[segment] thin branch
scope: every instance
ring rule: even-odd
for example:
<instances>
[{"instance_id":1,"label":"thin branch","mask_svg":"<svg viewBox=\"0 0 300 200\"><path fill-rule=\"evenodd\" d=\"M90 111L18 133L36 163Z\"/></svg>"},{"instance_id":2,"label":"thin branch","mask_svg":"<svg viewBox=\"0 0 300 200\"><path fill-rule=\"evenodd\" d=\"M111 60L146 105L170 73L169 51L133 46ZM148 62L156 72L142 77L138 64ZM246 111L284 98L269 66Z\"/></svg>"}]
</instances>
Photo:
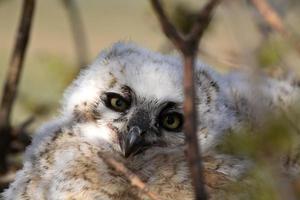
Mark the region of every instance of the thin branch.
<instances>
[{"instance_id":1,"label":"thin branch","mask_svg":"<svg viewBox=\"0 0 300 200\"><path fill-rule=\"evenodd\" d=\"M161 5L159 0L151 0L152 6L156 13L162 28L165 34L172 42L178 50L179 49L184 49L185 47L184 40L182 36L176 29L172 23L170 21L166 15Z\"/></svg>"},{"instance_id":2,"label":"thin branch","mask_svg":"<svg viewBox=\"0 0 300 200\"><path fill-rule=\"evenodd\" d=\"M84 30L84 25L81 17L79 8L74 0L62 0L68 13L70 23L73 36L74 39L76 52L78 60L78 64L80 67L84 67L87 65L88 59L88 47L86 39L87 38Z\"/></svg>"},{"instance_id":3,"label":"thin branch","mask_svg":"<svg viewBox=\"0 0 300 200\"><path fill-rule=\"evenodd\" d=\"M134 173L127 168L126 168L124 164L116 160L110 156L105 154L106 153L100 152L102 153L98 153L98 156L102 158L104 162L118 172L124 175L131 183L131 185L136 187L139 189L144 193L151 199L154 200L158 200L160 199L157 194L153 193L154 192L149 191L145 183Z\"/></svg>"},{"instance_id":4,"label":"thin branch","mask_svg":"<svg viewBox=\"0 0 300 200\"><path fill-rule=\"evenodd\" d=\"M165 34L171 41L178 50L182 53L184 61L184 92L185 96L184 107L184 115L185 119L184 130L186 138L187 147L187 158L191 173L192 181L195 191L195 198L201 200L206 200L207 196L204 185L203 170L200 148L197 137L197 116L195 100L196 94L194 84L194 65L199 43L212 18L213 12L220 0L210 0L199 13L196 20L193 25L189 34L182 36L170 21L166 15L161 5L159 0L151 0L152 6L158 18L163 31Z\"/></svg>"},{"instance_id":5,"label":"thin branch","mask_svg":"<svg viewBox=\"0 0 300 200\"><path fill-rule=\"evenodd\" d=\"M194 74L193 69L195 56L189 56L184 58L184 92L185 96L184 105L184 115L185 119L184 130L186 141L188 147L186 153L192 177L192 181L195 188L196 199L203 200L207 199L207 195L204 186L203 170L201 154L200 149L200 144L198 144L197 131L197 114L196 110L197 110L195 103L195 98L196 96L194 84Z\"/></svg>"},{"instance_id":6,"label":"thin branch","mask_svg":"<svg viewBox=\"0 0 300 200\"><path fill-rule=\"evenodd\" d=\"M3 91L0 109L0 120L1 124L10 124L10 118L12 109L17 93L18 86L23 66L24 59L26 52L27 44L29 39L32 20L35 4L35 0L25 0L23 5L23 9L19 26L17 34L15 46L12 55L6 78L5 85Z\"/></svg>"},{"instance_id":7,"label":"thin branch","mask_svg":"<svg viewBox=\"0 0 300 200\"><path fill-rule=\"evenodd\" d=\"M266 0L251 0L252 4L253 4L260 14L269 25L272 29L276 31L289 41L300 54L300 43L298 39L294 37L292 33L287 30L282 20L275 10L270 6Z\"/></svg>"},{"instance_id":8,"label":"thin branch","mask_svg":"<svg viewBox=\"0 0 300 200\"><path fill-rule=\"evenodd\" d=\"M213 11L215 8L220 2L220 0L210 0L199 13L197 16L196 21L193 26L187 38L192 41L196 39L201 39L203 34L209 25L212 18ZM197 40L196 42L198 42Z\"/></svg>"},{"instance_id":9,"label":"thin branch","mask_svg":"<svg viewBox=\"0 0 300 200\"><path fill-rule=\"evenodd\" d=\"M10 62L3 90L1 102L0 107L0 172L2 173L7 171L7 167L6 158L10 148L10 144L11 144L13 140L11 122L11 115L14 102L17 95L19 81L21 76L22 69L30 34L32 20L34 12L35 4L35 0L24 0L21 17L14 48Z\"/></svg>"},{"instance_id":10,"label":"thin branch","mask_svg":"<svg viewBox=\"0 0 300 200\"><path fill-rule=\"evenodd\" d=\"M265 0L251 0L253 4L257 9L267 23L275 30L281 34L285 35L289 35L289 34L286 30L280 17L279 16Z\"/></svg>"}]
</instances>

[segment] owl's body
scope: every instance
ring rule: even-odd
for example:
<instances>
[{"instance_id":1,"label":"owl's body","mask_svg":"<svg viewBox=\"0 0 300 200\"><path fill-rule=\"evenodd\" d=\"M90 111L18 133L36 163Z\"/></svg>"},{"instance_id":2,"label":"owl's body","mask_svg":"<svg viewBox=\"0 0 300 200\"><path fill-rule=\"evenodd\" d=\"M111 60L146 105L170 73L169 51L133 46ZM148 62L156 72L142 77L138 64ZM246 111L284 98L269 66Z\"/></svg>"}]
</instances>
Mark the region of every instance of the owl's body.
<instances>
[{"instance_id":1,"label":"owl's body","mask_svg":"<svg viewBox=\"0 0 300 200\"><path fill-rule=\"evenodd\" d=\"M52 136L43 141L44 147L33 156L28 157L23 170L18 173L16 181L6 194L11 199L113 199L144 199L144 195L131 186L127 179L107 166L105 162L97 154L104 153L108 155L114 155L115 151L105 144L97 146L92 143L81 136L81 130L66 124L64 128L60 128L54 131ZM147 183L151 191L159 191L162 195L171 199L177 199L192 198L192 194L187 173L188 171L185 165L184 157L179 155L180 151L175 149L170 149L162 151L158 148L150 153L146 152L136 158L129 158L126 160L120 156L116 155L113 157L124 162L129 169L138 174L141 179ZM179 170L173 175L173 162L177 163ZM163 191L161 186L167 182L174 183L169 185ZM155 172L159 172L155 175L161 178L156 179L152 176ZM179 195L173 192L176 191L185 191ZM164 163L163 167L160 163Z\"/></svg>"},{"instance_id":2,"label":"owl's body","mask_svg":"<svg viewBox=\"0 0 300 200\"><path fill-rule=\"evenodd\" d=\"M142 181L146 183L149 191L159 194L161 199L179 200L186 199L193 199L193 190L191 185L189 171L185 161L184 151L183 147L169 148L155 147L150 151L146 151L133 157L125 159L119 155L115 155L115 150L105 144L96 145L83 137L80 128L67 123L62 126L55 122L57 126L53 131L51 135L44 137L42 141L34 141L34 145L40 145L40 150L29 148L27 154L26 161L22 170L17 175L16 180L5 194L7 199L55 199L59 200L68 199L83 199L116 200L130 199L134 200L145 199L149 199L143 192L131 186L129 181L124 176L108 166L97 154L111 155L117 160L125 164L127 168L140 177ZM245 171L247 161L226 156L215 157L209 156L205 156L205 176L207 180L206 186L209 191L218 191L217 196L222 192L222 186L236 178L239 171ZM213 193L209 196L214 197Z\"/></svg>"},{"instance_id":3,"label":"owl's body","mask_svg":"<svg viewBox=\"0 0 300 200\"><path fill-rule=\"evenodd\" d=\"M146 183L150 191L156 192L163 199L192 199L193 195L188 168L185 161L184 150L184 135L182 131L183 118L182 113L183 94L182 83L182 68L180 59L151 52L128 43L118 43L109 50L102 53L97 60L74 81L65 94L61 115L55 120L45 125L36 135L31 146L27 149L23 168L17 175L16 179L4 194L5 199L97 199L102 200L133 199L148 199L140 191L132 187L126 178L109 167L97 154L109 154L122 162ZM273 107L281 101L286 103L292 99L296 89L288 83L270 80L263 80L264 86L261 90L264 95L260 98L253 98L247 90L251 90L248 81L244 80L246 76L237 74L227 75L220 75L198 61L196 67L197 109L199 117L198 124L198 135L204 157L206 184L210 191L220 190L222 184L233 180L246 170L249 165L245 160L228 156L215 154L213 150L225 132L239 129L244 122L251 121L255 123L263 110L254 106L256 101L264 100L268 109ZM212 197L218 192L212 192Z\"/></svg>"}]
</instances>

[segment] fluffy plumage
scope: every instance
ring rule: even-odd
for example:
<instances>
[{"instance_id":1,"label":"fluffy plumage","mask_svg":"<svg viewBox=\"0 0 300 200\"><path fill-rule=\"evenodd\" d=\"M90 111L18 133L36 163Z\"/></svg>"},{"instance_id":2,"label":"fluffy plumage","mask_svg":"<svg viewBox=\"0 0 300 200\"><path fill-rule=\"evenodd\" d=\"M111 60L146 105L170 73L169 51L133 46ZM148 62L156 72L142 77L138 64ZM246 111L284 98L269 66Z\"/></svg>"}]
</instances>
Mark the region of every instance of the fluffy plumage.
<instances>
[{"instance_id":1,"label":"fluffy plumage","mask_svg":"<svg viewBox=\"0 0 300 200\"><path fill-rule=\"evenodd\" d=\"M182 131L182 109L183 95L181 58L163 55L146 50L130 43L117 43L111 48L102 52L94 63L80 73L79 77L72 83L65 93L60 116L43 126L34 137L32 145L27 149L23 168L17 175L16 179L3 195L7 199L147 199L141 193L130 186L125 178L108 167L98 155L98 153L109 153L126 164L126 166L142 178L152 191L156 192L164 199L192 199L192 192L189 175L184 156L184 135ZM260 87L263 95L252 96L252 89L246 76L239 74L221 75L197 60L196 69L197 93L197 110L200 116L198 121L199 129L198 134L205 160L207 187L213 189L227 181L233 180L246 170L249 165L245 160L228 156L212 154L213 150L226 131L238 129L245 122L256 121L262 110L256 107L256 101L268 101L262 107L270 108L279 101L289 102L292 96L296 93L294 87L288 83L271 80L262 80L264 87Z\"/></svg>"}]
</instances>

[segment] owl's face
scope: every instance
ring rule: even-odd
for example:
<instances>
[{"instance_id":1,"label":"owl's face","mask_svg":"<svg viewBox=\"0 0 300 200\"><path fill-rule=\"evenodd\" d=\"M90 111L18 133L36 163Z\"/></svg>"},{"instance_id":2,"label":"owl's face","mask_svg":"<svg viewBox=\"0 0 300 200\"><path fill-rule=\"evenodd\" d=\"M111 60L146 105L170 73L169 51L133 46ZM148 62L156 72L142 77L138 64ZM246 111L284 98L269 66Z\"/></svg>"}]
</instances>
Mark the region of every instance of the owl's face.
<instances>
[{"instance_id":1,"label":"owl's face","mask_svg":"<svg viewBox=\"0 0 300 200\"><path fill-rule=\"evenodd\" d=\"M184 135L182 131L184 121L182 107L183 100L182 69L179 59L172 57L163 56L137 47L131 44L125 44L121 43L115 45L112 49L101 54L99 58L87 69L81 73L79 77L66 92L66 96L64 104L63 114L68 117L78 121L81 128L82 135L96 141L104 141L126 157L135 155L147 149L157 146L163 147L178 146L184 144ZM206 85L202 83L202 89L207 91L201 92L202 97L198 99L198 108L206 112L212 108L208 105L213 98L212 96L207 96L210 91L210 82L213 86L213 82L209 80ZM199 79L205 82L206 75Z\"/></svg>"},{"instance_id":2,"label":"owl's face","mask_svg":"<svg viewBox=\"0 0 300 200\"><path fill-rule=\"evenodd\" d=\"M115 141L119 146L125 157L136 154L153 146L162 146L179 145L183 143L184 136L182 132L183 120L182 110L181 107L182 103L170 100L165 100L161 101L155 97L151 98L146 98L140 95L132 88L126 85L118 85L117 87L103 92L100 97L101 101L97 107L97 111L101 117L99 117L98 124L104 124L111 129L112 133L115 137Z\"/></svg>"}]
</instances>

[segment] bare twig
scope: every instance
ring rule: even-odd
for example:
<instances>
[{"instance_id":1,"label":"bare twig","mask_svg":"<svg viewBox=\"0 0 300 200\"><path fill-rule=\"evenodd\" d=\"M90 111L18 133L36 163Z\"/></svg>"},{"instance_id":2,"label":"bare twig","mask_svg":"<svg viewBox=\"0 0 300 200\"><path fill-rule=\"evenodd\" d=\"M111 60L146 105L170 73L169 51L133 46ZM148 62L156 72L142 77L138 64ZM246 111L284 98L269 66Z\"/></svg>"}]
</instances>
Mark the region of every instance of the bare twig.
<instances>
[{"instance_id":1,"label":"bare twig","mask_svg":"<svg viewBox=\"0 0 300 200\"><path fill-rule=\"evenodd\" d=\"M280 17L279 16L271 7L265 0L251 0L253 4L264 18L267 23L275 30L281 34L285 35L289 35L289 34L286 30Z\"/></svg>"},{"instance_id":2,"label":"bare twig","mask_svg":"<svg viewBox=\"0 0 300 200\"><path fill-rule=\"evenodd\" d=\"M179 51L183 54L184 62L184 92L185 96L184 107L185 123L184 130L186 138L186 142L188 146L187 151L187 158L191 172L193 185L195 189L196 199L203 200L207 199L207 195L204 187L203 168L201 155L197 137L197 115L195 103L195 97L196 97L194 85L194 65L199 43L203 35L211 20L213 11L220 1L221 0L210 0L206 5L199 13L189 33L185 36L178 32L166 15L159 0L151 0L153 8L157 15L162 28L165 34Z\"/></svg>"},{"instance_id":3,"label":"bare twig","mask_svg":"<svg viewBox=\"0 0 300 200\"><path fill-rule=\"evenodd\" d=\"M153 193L154 192L149 191L145 183L135 174L127 168L126 168L124 164L118 161L112 157L102 152L97 154L99 155L98 156L102 158L104 162L118 172L122 174L131 182L132 186L134 186L141 190L144 193L151 199L154 200L158 200L160 199L157 194Z\"/></svg>"},{"instance_id":4,"label":"bare twig","mask_svg":"<svg viewBox=\"0 0 300 200\"><path fill-rule=\"evenodd\" d=\"M220 2L222 0L210 0L199 13L197 17L197 19L188 35L188 40L190 40L192 42L197 42L196 46L197 44L197 47L202 37L204 32L207 28L210 23L211 20L213 15L213 12L216 7Z\"/></svg>"},{"instance_id":5,"label":"bare twig","mask_svg":"<svg viewBox=\"0 0 300 200\"><path fill-rule=\"evenodd\" d=\"M84 67L87 65L88 57L88 47L86 39L87 38L84 30L84 24L83 24L79 9L74 0L62 0L65 6L69 16L69 20L71 25L71 28L75 44L75 47L78 60L78 64L80 67Z\"/></svg>"},{"instance_id":6,"label":"bare twig","mask_svg":"<svg viewBox=\"0 0 300 200\"><path fill-rule=\"evenodd\" d=\"M12 140L11 129L11 115L13 106L17 92L19 82L22 70L25 55L28 41L29 39L32 21L35 5L35 0L24 0L22 13L16 39L16 41L10 62L5 82L1 101L0 110L0 169L2 172L6 171L6 155Z\"/></svg>"},{"instance_id":7,"label":"bare twig","mask_svg":"<svg viewBox=\"0 0 300 200\"><path fill-rule=\"evenodd\" d=\"M11 59L9 68L7 74L1 102L0 118L1 123L8 124L10 123L10 118L11 112L17 91L19 81L22 70L24 58L25 57L26 49L29 38L31 25L35 2L34 0L25 0L23 5L23 9L21 17L21 20L18 31L15 45L13 53Z\"/></svg>"},{"instance_id":8,"label":"bare twig","mask_svg":"<svg viewBox=\"0 0 300 200\"><path fill-rule=\"evenodd\" d=\"M167 17L159 1L157 0L151 0L152 5L157 15L162 28L165 34L171 41L175 46L178 49L185 49L184 39L183 38L170 21Z\"/></svg>"},{"instance_id":9,"label":"bare twig","mask_svg":"<svg viewBox=\"0 0 300 200\"><path fill-rule=\"evenodd\" d=\"M294 37L292 33L288 31L284 25L283 21L273 8L270 6L266 0L251 0L252 3L256 8L264 19L269 25L269 26L280 34L290 42L299 53L300 53L300 43L298 39Z\"/></svg>"}]
</instances>

